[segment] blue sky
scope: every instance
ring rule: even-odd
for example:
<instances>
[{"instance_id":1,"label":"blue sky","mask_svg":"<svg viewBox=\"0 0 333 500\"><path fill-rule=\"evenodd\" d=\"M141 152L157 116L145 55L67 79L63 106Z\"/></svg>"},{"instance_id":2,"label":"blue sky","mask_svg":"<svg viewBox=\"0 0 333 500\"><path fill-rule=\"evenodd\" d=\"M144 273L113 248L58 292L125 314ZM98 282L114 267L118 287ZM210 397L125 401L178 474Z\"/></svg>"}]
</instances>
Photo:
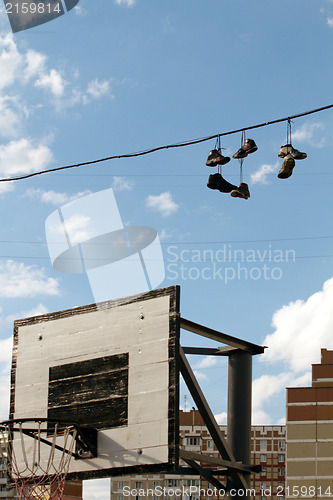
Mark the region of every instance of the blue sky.
<instances>
[{"instance_id":1,"label":"blue sky","mask_svg":"<svg viewBox=\"0 0 333 500\"><path fill-rule=\"evenodd\" d=\"M152 153L138 158L120 159L0 185L1 222L0 231L0 378L1 417L6 418L12 327L14 319L91 303L94 299L86 276L58 273L50 263L44 228L45 220L54 210L77 198L112 187L124 225L150 226L158 232L162 245L166 276L160 286L181 285L181 316L241 338L269 347L264 355L254 359L253 424L283 423L285 416L285 387L310 384L311 363L319 362L321 346L333 350L333 294L332 171L333 111L328 110L292 121L292 140L294 147L307 153L308 159L297 161L292 177L284 180L276 178L282 162L277 155L287 136L287 122L253 130L247 135L255 140L259 150L244 160L243 175L252 196L246 201L206 188L208 175L217 171L204 165L215 141ZM256 2L213 0L205 1L81 0L74 10L48 24L12 35L4 8L0 15L0 178L137 151L239 129L332 104L333 66L330 55L333 37L333 1L325 0L278 0ZM206 396L220 422L225 424L227 371L224 360L190 358ZM241 133L222 137L223 154L232 156L241 145ZM230 183L240 184L239 162L233 159L223 167L223 175ZM183 345L212 345L207 341L183 334ZM182 387L181 405L192 406L188 392Z\"/></svg>"}]
</instances>

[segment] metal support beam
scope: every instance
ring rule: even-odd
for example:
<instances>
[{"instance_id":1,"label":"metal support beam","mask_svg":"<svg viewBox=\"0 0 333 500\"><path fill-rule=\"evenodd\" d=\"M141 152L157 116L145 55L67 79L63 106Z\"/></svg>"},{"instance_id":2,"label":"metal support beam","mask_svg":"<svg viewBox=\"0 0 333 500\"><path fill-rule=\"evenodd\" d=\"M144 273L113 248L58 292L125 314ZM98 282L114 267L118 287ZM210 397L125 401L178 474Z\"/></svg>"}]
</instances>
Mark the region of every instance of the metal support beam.
<instances>
[{"instance_id":1,"label":"metal support beam","mask_svg":"<svg viewBox=\"0 0 333 500\"><path fill-rule=\"evenodd\" d=\"M184 329L208 338L224 343L228 345L248 352L254 355L263 353L265 348L247 341L239 339L235 337L229 335L206 327L180 317L180 328Z\"/></svg>"},{"instance_id":2,"label":"metal support beam","mask_svg":"<svg viewBox=\"0 0 333 500\"><path fill-rule=\"evenodd\" d=\"M207 463L218 466L243 472L260 472L262 466L256 466L244 465L239 462L232 462L225 460L213 457L203 454L192 452L182 449L179 450L181 460L182 459L185 460L187 459Z\"/></svg>"},{"instance_id":3,"label":"metal support beam","mask_svg":"<svg viewBox=\"0 0 333 500\"><path fill-rule=\"evenodd\" d=\"M228 375L228 407L227 430L227 440L236 461L240 461L245 464L250 462L251 456L251 400L252 378L252 355L248 352L237 351L229 354ZM250 484L250 474L244 474L249 488Z\"/></svg>"},{"instance_id":4,"label":"metal support beam","mask_svg":"<svg viewBox=\"0 0 333 500\"><path fill-rule=\"evenodd\" d=\"M184 347L183 345L183 349L185 354L198 355L203 355L208 356L212 355L223 356L228 356L231 351L233 351L237 350L237 349L233 347L225 346L216 348L212 348L190 347Z\"/></svg>"},{"instance_id":5,"label":"metal support beam","mask_svg":"<svg viewBox=\"0 0 333 500\"><path fill-rule=\"evenodd\" d=\"M188 466L183 466L176 469L175 469L170 472L170 470L166 471L167 474L171 474L176 475L176 474L183 475L196 475L198 474L197 470L192 468L192 466L186 467ZM214 475L215 476L226 476L228 473L227 469L214 469L213 471L210 469L206 469L211 471Z\"/></svg>"},{"instance_id":6,"label":"metal support beam","mask_svg":"<svg viewBox=\"0 0 333 500\"><path fill-rule=\"evenodd\" d=\"M182 348L180 346L180 370L185 382L202 417L213 440L223 460L231 462L235 462L233 455L226 441L223 436L206 400L204 396ZM230 473L233 480L233 484L236 484L239 489L247 489L247 483L242 472L232 469L231 468Z\"/></svg>"},{"instance_id":7,"label":"metal support beam","mask_svg":"<svg viewBox=\"0 0 333 500\"><path fill-rule=\"evenodd\" d=\"M201 467L199 464L194 461L188 459L184 459L185 462L196 471L199 475L203 477L212 485L216 488L218 489L218 494L222 496L223 497L224 496L226 491L226 487L218 480L213 476L212 471L208 468Z\"/></svg>"}]
</instances>

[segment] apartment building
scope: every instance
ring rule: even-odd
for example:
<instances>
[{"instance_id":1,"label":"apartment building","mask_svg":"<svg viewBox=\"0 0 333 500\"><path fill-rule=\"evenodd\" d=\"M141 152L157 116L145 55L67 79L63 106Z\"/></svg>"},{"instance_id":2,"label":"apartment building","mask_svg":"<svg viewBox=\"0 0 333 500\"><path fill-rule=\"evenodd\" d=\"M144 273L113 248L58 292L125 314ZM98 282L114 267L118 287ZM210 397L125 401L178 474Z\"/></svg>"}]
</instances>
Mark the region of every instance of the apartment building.
<instances>
[{"instance_id":1,"label":"apartment building","mask_svg":"<svg viewBox=\"0 0 333 500\"><path fill-rule=\"evenodd\" d=\"M111 500L124 500L128 498L148 496L155 500L162 498L176 498L216 500L220 498L218 490L211 485L204 479L199 476L188 475L152 474L150 475L142 475L117 477L111 478ZM251 465L261 465L262 473L252 475L250 489L255 490L255 497L261 500L272 498L284 499L285 470L285 426L274 425L274 426L252 426ZM180 411L180 444L187 450L209 455L218 458L219 454L198 410L187 412ZM222 434L227 437L227 426L220 426ZM221 482L225 483L225 477L220 477ZM148 495L139 494L148 492Z\"/></svg>"},{"instance_id":2,"label":"apartment building","mask_svg":"<svg viewBox=\"0 0 333 500\"><path fill-rule=\"evenodd\" d=\"M312 365L312 387L287 388L287 418L286 425L287 429L286 498L292 498L299 496L306 498L320 498L324 496L333 496L333 350L321 349L321 363Z\"/></svg>"}]
</instances>

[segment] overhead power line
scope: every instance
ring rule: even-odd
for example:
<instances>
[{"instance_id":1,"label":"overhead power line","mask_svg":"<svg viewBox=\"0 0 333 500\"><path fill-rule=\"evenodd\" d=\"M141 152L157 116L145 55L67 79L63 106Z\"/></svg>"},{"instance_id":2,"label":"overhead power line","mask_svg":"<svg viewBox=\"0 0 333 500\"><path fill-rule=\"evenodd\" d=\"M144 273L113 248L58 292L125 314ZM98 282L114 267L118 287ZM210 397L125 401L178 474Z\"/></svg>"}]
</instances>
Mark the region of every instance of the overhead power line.
<instances>
[{"instance_id":1,"label":"overhead power line","mask_svg":"<svg viewBox=\"0 0 333 500\"><path fill-rule=\"evenodd\" d=\"M205 241L161 241L161 244L165 246L168 245L178 245L182 246L189 245L217 245L241 243L267 243L287 241L297 241L312 240L333 239L333 235L323 235L321 236L288 237L259 239L233 240L227 240ZM47 245L47 241L35 240L36 241L28 240L0 240L0 244L30 244ZM109 245L109 243L98 243L98 245L105 245ZM48 242L54 244L58 244L62 245L62 243L52 242ZM121 246L124 243L120 242ZM95 242L94 245L97 245Z\"/></svg>"},{"instance_id":2,"label":"overhead power line","mask_svg":"<svg viewBox=\"0 0 333 500\"><path fill-rule=\"evenodd\" d=\"M167 149L189 146L201 143L224 136L255 129L267 126L305 116L329 109L333 108L333 104L331 104L326 106L305 112L278 119L269 121L254 125L226 132L219 133L205 137L167 145L161 146L132 153L111 156L99 159L64 166L47 169L19 176L0 179L0 182L8 182L21 180L33 177L38 175L69 169L95 164L115 159L139 157L159 151Z\"/></svg>"}]
</instances>

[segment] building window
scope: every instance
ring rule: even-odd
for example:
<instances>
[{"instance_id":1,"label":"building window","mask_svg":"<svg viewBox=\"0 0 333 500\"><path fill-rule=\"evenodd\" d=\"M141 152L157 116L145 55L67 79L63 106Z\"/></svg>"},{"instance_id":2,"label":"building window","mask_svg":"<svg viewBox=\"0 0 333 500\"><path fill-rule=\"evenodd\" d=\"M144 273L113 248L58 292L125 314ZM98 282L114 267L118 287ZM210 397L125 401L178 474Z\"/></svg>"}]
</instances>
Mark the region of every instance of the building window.
<instances>
[{"instance_id":1,"label":"building window","mask_svg":"<svg viewBox=\"0 0 333 500\"><path fill-rule=\"evenodd\" d=\"M267 462L267 455L265 454L261 454L260 457L260 461L263 462Z\"/></svg>"},{"instance_id":2,"label":"building window","mask_svg":"<svg viewBox=\"0 0 333 500\"><path fill-rule=\"evenodd\" d=\"M262 476L266 476L267 474L267 469L266 468L262 468L261 475Z\"/></svg>"},{"instance_id":3,"label":"building window","mask_svg":"<svg viewBox=\"0 0 333 500\"><path fill-rule=\"evenodd\" d=\"M189 436L184 438L184 444L188 446L200 446L201 440L201 438L199 437Z\"/></svg>"},{"instance_id":4,"label":"building window","mask_svg":"<svg viewBox=\"0 0 333 500\"><path fill-rule=\"evenodd\" d=\"M283 441L278 441L278 450L280 451L284 451L285 449L285 442Z\"/></svg>"},{"instance_id":5,"label":"building window","mask_svg":"<svg viewBox=\"0 0 333 500\"><path fill-rule=\"evenodd\" d=\"M167 482L168 487L179 487L180 483L180 480L178 479L169 479Z\"/></svg>"},{"instance_id":6,"label":"building window","mask_svg":"<svg viewBox=\"0 0 333 500\"><path fill-rule=\"evenodd\" d=\"M195 487L199 487L200 483L200 480L194 479L187 479L183 481L183 485L186 487L195 486Z\"/></svg>"},{"instance_id":7,"label":"building window","mask_svg":"<svg viewBox=\"0 0 333 500\"><path fill-rule=\"evenodd\" d=\"M142 483L141 481L137 481L135 484L135 489L137 489L137 490L142 488Z\"/></svg>"},{"instance_id":8,"label":"building window","mask_svg":"<svg viewBox=\"0 0 333 500\"><path fill-rule=\"evenodd\" d=\"M118 489L123 489L124 487L124 482L123 481L119 481L118 484Z\"/></svg>"},{"instance_id":9,"label":"building window","mask_svg":"<svg viewBox=\"0 0 333 500\"><path fill-rule=\"evenodd\" d=\"M159 486L160 486L160 481L154 481L153 484L154 489L155 488Z\"/></svg>"},{"instance_id":10,"label":"building window","mask_svg":"<svg viewBox=\"0 0 333 500\"><path fill-rule=\"evenodd\" d=\"M262 482L260 487L262 491L263 490L266 489L266 482Z\"/></svg>"},{"instance_id":11,"label":"building window","mask_svg":"<svg viewBox=\"0 0 333 500\"><path fill-rule=\"evenodd\" d=\"M278 471L278 475L280 476L284 476L284 468L279 468Z\"/></svg>"},{"instance_id":12,"label":"building window","mask_svg":"<svg viewBox=\"0 0 333 500\"><path fill-rule=\"evenodd\" d=\"M282 454L278 455L278 461L280 462L284 462L285 458L286 457Z\"/></svg>"},{"instance_id":13,"label":"building window","mask_svg":"<svg viewBox=\"0 0 333 500\"><path fill-rule=\"evenodd\" d=\"M207 440L207 448L212 448L214 447L214 443L213 440Z\"/></svg>"},{"instance_id":14,"label":"building window","mask_svg":"<svg viewBox=\"0 0 333 500\"><path fill-rule=\"evenodd\" d=\"M261 440L260 443L260 450L264 451L267 450L267 440Z\"/></svg>"},{"instance_id":15,"label":"building window","mask_svg":"<svg viewBox=\"0 0 333 500\"><path fill-rule=\"evenodd\" d=\"M123 500L123 495L118 495L117 498L117 500Z\"/></svg>"}]
</instances>

